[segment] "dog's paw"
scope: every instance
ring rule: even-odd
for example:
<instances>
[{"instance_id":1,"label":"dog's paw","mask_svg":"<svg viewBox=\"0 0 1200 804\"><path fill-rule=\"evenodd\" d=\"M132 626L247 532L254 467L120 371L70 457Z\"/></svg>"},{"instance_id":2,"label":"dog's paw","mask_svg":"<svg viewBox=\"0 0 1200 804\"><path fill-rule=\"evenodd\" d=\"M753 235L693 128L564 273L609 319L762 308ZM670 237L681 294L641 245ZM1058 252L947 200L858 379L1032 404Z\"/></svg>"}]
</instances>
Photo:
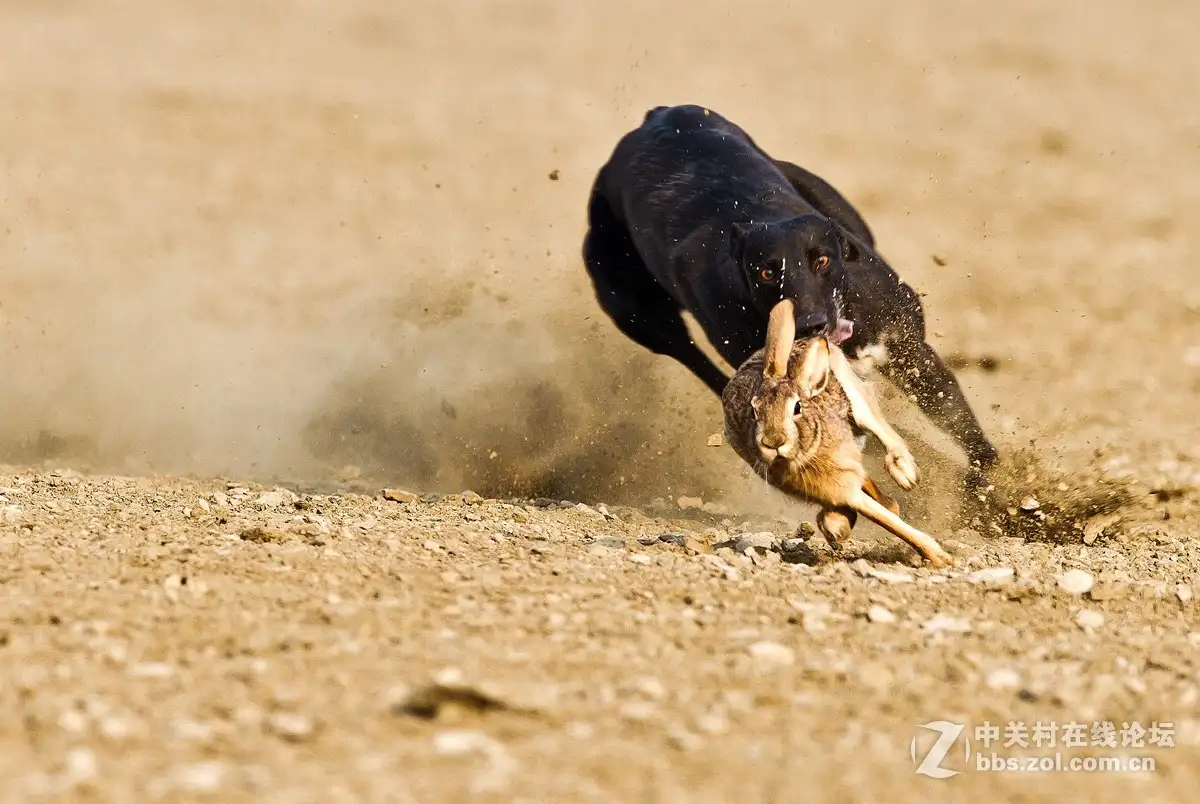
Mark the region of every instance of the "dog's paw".
<instances>
[{"instance_id":1,"label":"dog's paw","mask_svg":"<svg viewBox=\"0 0 1200 804\"><path fill-rule=\"evenodd\" d=\"M886 460L886 466L890 475L901 488L907 491L913 489L920 480L920 474L915 459L907 450L897 450L888 453Z\"/></svg>"}]
</instances>

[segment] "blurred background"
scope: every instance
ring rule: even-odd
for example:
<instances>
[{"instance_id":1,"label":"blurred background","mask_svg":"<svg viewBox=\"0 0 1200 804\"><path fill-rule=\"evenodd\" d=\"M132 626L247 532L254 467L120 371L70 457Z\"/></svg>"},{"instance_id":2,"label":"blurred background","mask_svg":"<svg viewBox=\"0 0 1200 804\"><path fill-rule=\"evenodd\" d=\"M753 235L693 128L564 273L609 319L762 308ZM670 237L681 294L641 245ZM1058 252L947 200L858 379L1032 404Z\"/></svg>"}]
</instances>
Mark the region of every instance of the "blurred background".
<instances>
[{"instance_id":1,"label":"blurred background","mask_svg":"<svg viewBox=\"0 0 1200 804\"><path fill-rule=\"evenodd\" d=\"M655 104L704 103L745 127L768 151L812 169L838 186L867 216L886 258L925 297L931 343L953 361L981 420L1005 451L1028 446L1067 466L1092 460L1100 447L1165 462L1200 451L1193 410L1200 385L1200 285L1192 226L1200 206L1200 108L1192 100L1200 75L1194 39L1200 7L1188 2L1040 2L805 3L467 2L148 0L108 2L8 0L0 15L0 462L123 471L224 474L302 484L405 484L426 489L635 501L685 494L741 503L768 499L728 451L704 446L721 425L718 402L681 367L627 342L598 311L579 255L589 183L617 140ZM944 457L948 481L961 456L893 394L886 406L928 467Z\"/></svg>"}]
</instances>

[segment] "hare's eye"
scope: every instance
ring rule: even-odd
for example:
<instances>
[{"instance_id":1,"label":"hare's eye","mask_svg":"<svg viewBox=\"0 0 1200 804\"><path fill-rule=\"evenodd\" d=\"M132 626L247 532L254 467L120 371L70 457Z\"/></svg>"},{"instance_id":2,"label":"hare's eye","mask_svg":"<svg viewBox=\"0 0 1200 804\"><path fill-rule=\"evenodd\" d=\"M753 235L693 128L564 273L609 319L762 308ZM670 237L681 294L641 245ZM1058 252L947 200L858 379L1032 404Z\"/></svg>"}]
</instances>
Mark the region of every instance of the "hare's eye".
<instances>
[{"instance_id":1,"label":"hare's eye","mask_svg":"<svg viewBox=\"0 0 1200 804\"><path fill-rule=\"evenodd\" d=\"M793 412L793 417L799 417L802 412L802 408L801 404L798 400L794 405Z\"/></svg>"}]
</instances>

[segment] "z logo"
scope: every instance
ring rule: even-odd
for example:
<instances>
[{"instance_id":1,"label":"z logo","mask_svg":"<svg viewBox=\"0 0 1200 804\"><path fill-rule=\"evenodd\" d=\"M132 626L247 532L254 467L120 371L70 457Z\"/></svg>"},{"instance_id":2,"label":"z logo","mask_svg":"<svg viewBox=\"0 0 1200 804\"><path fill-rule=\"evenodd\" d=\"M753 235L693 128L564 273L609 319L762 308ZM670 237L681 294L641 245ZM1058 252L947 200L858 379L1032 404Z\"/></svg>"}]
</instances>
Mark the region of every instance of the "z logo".
<instances>
[{"instance_id":1,"label":"z logo","mask_svg":"<svg viewBox=\"0 0 1200 804\"><path fill-rule=\"evenodd\" d=\"M941 767L941 762L946 758L957 739L964 729L964 725L940 720L922 724L921 728L928 729L939 733L939 737L921 760L915 773L937 779L945 779L956 775L960 772ZM915 736L910 743L910 752L913 763L917 762L917 740ZM964 760L969 759L970 749L969 743L964 739Z\"/></svg>"}]
</instances>

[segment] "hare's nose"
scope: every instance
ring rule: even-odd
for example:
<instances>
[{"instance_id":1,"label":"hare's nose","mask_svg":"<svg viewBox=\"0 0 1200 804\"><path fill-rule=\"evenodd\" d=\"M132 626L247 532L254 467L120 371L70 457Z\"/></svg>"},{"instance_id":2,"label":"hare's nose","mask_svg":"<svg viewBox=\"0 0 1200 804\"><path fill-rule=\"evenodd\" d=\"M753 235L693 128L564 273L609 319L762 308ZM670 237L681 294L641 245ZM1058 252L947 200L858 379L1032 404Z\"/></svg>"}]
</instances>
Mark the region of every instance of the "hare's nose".
<instances>
[{"instance_id":1,"label":"hare's nose","mask_svg":"<svg viewBox=\"0 0 1200 804\"><path fill-rule=\"evenodd\" d=\"M760 440L762 445L769 448L776 449L782 446L786 440L786 435L781 433L764 433Z\"/></svg>"}]
</instances>

